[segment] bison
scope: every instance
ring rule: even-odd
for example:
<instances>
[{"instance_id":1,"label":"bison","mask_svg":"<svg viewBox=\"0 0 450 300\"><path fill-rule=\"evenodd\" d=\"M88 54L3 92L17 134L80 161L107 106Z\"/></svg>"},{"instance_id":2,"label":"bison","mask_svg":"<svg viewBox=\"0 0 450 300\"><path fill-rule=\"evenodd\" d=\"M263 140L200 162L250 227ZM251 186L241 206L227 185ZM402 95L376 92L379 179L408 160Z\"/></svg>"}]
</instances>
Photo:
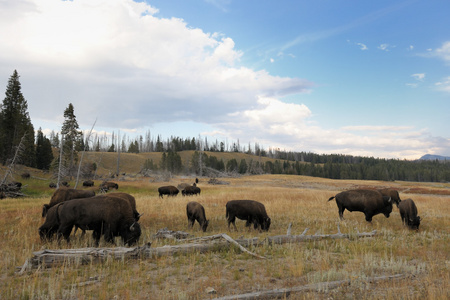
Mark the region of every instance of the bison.
<instances>
[{"instance_id":1,"label":"bison","mask_svg":"<svg viewBox=\"0 0 450 300\"><path fill-rule=\"evenodd\" d=\"M179 192L179 190L174 186L163 186L158 188L159 196L161 198L163 198L163 195L173 196L177 196Z\"/></svg>"},{"instance_id":2,"label":"bison","mask_svg":"<svg viewBox=\"0 0 450 300\"><path fill-rule=\"evenodd\" d=\"M387 196L391 198L391 200L396 204L397 208L401 200L399 194L397 190L392 189L388 188L383 188L385 189L381 189L377 190L384 196Z\"/></svg>"},{"instance_id":3,"label":"bison","mask_svg":"<svg viewBox=\"0 0 450 300\"><path fill-rule=\"evenodd\" d=\"M58 213L60 224L57 231L59 237L63 236L70 243L70 234L74 225L86 230L94 230L93 237L97 246L98 246L101 235L103 235L106 241L114 244L114 236L120 236L124 244L133 245L139 240L141 233L140 225L135 220L131 206L128 201L118 197L107 195L100 195L93 198L82 198L64 202L58 209Z\"/></svg>"},{"instance_id":4,"label":"bison","mask_svg":"<svg viewBox=\"0 0 450 300\"><path fill-rule=\"evenodd\" d=\"M194 186L189 186L185 187L182 191L182 194L183 196L198 195L196 194L200 195L201 189L199 187L192 185Z\"/></svg>"},{"instance_id":5,"label":"bison","mask_svg":"<svg viewBox=\"0 0 450 300\"><path fill-rule=\"evenodd\" d=\"M100 191L102 192L106 192L111 189L116 189L116 191L119 187L118 184L110 181L105 181L101 183L100 187Z\"/></svg>"},{"instance_id":6,"label":"bison","mask_svg":"<svg viewBox=\"0 0 450 300\"><path fill-rule=\"evenodd\" d=\"M402 220L403 223L412 229L419 229L420 222L421 220L420 216L417 216L418 212L417 208L413 200L411 199L406 199L402 201L401 200L399 205L398 206Z\"/></svg>"},{"instance_id":7,"label":"bison","mask_svg":"<svg viewBox=\"0 0 450 300\"><path fill-rule=\"evenodd\" d=\"M94 186L94 181L92 180L87 180L83 182L83 186L86 187L90 187Z\"/></svg>"},{"instance_id":8,"label":"bison","mask_svg":"<svg viewBox=\"0 0 450 300\"><path fill-rule=\"evenodd\" d=\"M235 223L236 218L247 221L245 227L249 227L252 222L254 225L254 229L258 229L258 225L262 231L268 231L270 227L271 221L266 212L265 207L262 203L252 200L232 200L226 203L226 216L228 223L228 228L230 231L230 223L232 223L237 232L237 229Z\"/></svg>"},{"instance_id":9,"label":"bison","mask_svg":"<svg viewBox=\"0 0 450 300\"><path fill-rule=\"evenodd\" d=\"M95 192L94 191L86 190L80 190L68 188L59 188L54 192L52 196L49 204L44 204L43 206L42 217L45 217L48 210L49 209L53 206L57 204L68 200L80 198L87 198L95 196Z\"/></svg>"},{"instance_id":10,"label":"bison","mask_svg":"<svg viewBox=\"0 0 450 300\"><path fill-rule=\"evenodd\" d=\"M46 215L46 219L43 225L39 229L39 233L41 240L50 239L56 232L60 224L59 219L59 215L58 208L63 202L57 204L53 206L48 210ZM133 211L133 215L137 223L141 215L137 212L136 207L136 203L135 199L132 195L125 193L110 193L109 196L121 198L128 201ZM77 230L79 226L75 226L75 233ZM83 235L85 234L85 230L83 229ZM96 198L90 198L95 201ZM71 200L65 200L70 201Z\"/></svg>"},{"instance_id":11,"label":"bison","mask_svg":"<svg viewBox=\"0 0 450 300\"><path fill-rule=\"evenodd\" d=\"M204 208L200 203L192 201L187 204L186 209L188 221L188 225L192 228L196 220L200 225L201 228L205 233L209 223L209 220L206 219L205 213L205 209Z\"/></svg>"},{"instance_id":12,"label":"bison","mask_svg":"<svg viewBox=\"0 0 450 300\"><path fill-rule=\"evenodd\" d=\"M366 221L371 222L373 216L382 213L388 218L392 210L392 202L391 198L387 196L383 196L380 191L374 190L369 190L360 189L356 190L350 190L342 192L328 199L328 202L335 198L339 211L339 216L342 221L344 219L343 214L346 209L350 211L359 211L364 213Z\"/></svg>"},{"instance_id":13,"label":"bison","mask_svg":"<svg viewBox=\"0 0 450 300\"><path fill-rule=\"evenodd\" d=\"M136 209L136 202L135 198L131 195L127 193L119 192L109 193L110 196L118 197L127 200L130 204L132 208L134 217L136 221L139 221L141 214L138 213Z\"/></svg>"}]
</instances>

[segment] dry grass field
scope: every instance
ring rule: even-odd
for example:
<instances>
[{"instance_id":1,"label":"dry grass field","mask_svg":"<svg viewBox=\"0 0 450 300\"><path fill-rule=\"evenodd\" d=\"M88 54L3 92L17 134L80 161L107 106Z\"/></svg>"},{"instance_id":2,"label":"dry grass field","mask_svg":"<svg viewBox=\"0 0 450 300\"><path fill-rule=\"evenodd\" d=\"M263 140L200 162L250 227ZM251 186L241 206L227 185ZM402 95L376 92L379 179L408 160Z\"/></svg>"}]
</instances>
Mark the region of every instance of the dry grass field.
<instances>
[{"instance_id":1,"label":"dry grass field","mask_svg":"<svg viewBox=\"0 0 450 300\"><path fill-rule=\"evenodd\" d=\"M90 233L81 239L79 231L71 244L52 242L44 245L40 240L37 229L44 221L41 217L41 205L49 202L52 190L42 187L42 196L0 200L0 277L0 299L205 299L340 280L351 281L334 289L325 288L290 295L290 299L450 299L450 184L332 180L300 176L262 175L237 178L218 178L229 185L207 185L208 178L200 178L201 196L159 198L156 189L160 186L170 184L175 186L182 182L192 183L194 178L174 178L169 182L152 182L147 178L119 181L119 191L128 192L136 197L138 211L145 214L140 221L143 231L139 245L152 241L152 247L160 247L167 244L174 245L175 241L154 239L153 235L161 228L185 231L197 237L226 233L235 239L257 237L262 240L269 236L286 234L288 226L292 223L292 234L300 234L308 227L307 234L333 234L339 231L355 236L359 232L378 231L372 238L327 239L291 244L254 246L247 249L267 259L258 259L234 247L207 252L134 260L108 260L103 263L80 264L69 263L59 267L40 269L18 274L17 270L35 251L46 249L91 247ZM343 190L359 187L392 187L398 189L402 199L412 198L417 205L422 221L419 231L412 231L403 226L396 206L389 219L377 214L371 223L366 222L362 213L345 211L345 221L339 221L335 200L327 202L328 198ZM254 199L263 203L272 221L271 230L262 233L244 228L245 221L237 220L238 232L228 231L225 215L225 202L235 199ZM200 232L197 222L192 230L187 227L186 203L193 200L203 203L210 223L207 232ZM369 277L403 274L403 278L370 282ZM112 247L102 241L100 247ZM211 288L215 290L214 294L206 293Z\"/></svg>"}]
</instances>

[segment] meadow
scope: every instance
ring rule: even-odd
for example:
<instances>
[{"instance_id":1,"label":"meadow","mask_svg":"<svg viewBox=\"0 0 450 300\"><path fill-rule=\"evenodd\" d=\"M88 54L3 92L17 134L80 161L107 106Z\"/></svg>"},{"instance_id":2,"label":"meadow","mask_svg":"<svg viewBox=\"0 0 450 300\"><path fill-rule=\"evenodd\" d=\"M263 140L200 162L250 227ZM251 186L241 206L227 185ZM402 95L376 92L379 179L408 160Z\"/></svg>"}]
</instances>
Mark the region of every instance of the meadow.
<instances>
[{"instance_id":1,"label":"meadow","mask_svg":"<svg viewBox=\"0 0 450 300\"><path fill-rule=\"evenodd\" d=\"M159 198L157 192L159 186L193 182L195 178L176 177L167 182L155 182L148 178L130 178L118 181L120 191L132 194L136 199L138 212L144 213L140 221L143 230L139 246L152 241L152 248L176 244L173 240L155 239L154 235L161 228L187 232L194 237L203 237L225 232L234 239L258 237L262 242L267 236L284 235L291 223L292 234L300 234L308 227L307 234L334 234L339 230L352 236L347 239L330 239L279 245L265 244L247 249L267 259L258 259L234 247L199 253L159 257L150 259L118 260L109 259L105 262L86 264L68 263L58 267L36 269L18 275L17 269L38 250L45 249L76 248L91 247L93 243L89 233L83 239L78 231L71 244L54 242L42 243L36 230L45 220L41 217L42 205L49 202L52 191L45 181L31 179L23 191L31 197L0 200L0 287L1 299L204 299L339 280L350 280L350 283L331 289L323 289L290 295L290 299L450 299L450 183L427 183L333 180L301 176L277 175L261 175L218 179L230 183L226 185L210 185L207 178L201 178L198 186L202 189L201 196ZM343 190L362 187L381 188L390 187L399 190L401 199L412 198L415 202L422 220L419 231L410 230L402 224L398 209L394 207L389 219L377 214L371 223L366 222L362 213L344 211L344 221L339 221L336 202L326 200ZM236 199L253 199L263 203L273 223L267 233L244 228L245 221L237 220L238 232L228 230L225 214L225 202ZM197 222L192 229L188 228L185 208L188 201L197 201L204 205L210 224L206 232L200 231ZM370 282L369 277L403 274L401 279ZM369 238L355 238L357 232L369 232L377 230L376 236ZM102 240L99 247L112 247ZM100 181L96 181L94 188L97 192Z\"/></svg>"}]
</instances>

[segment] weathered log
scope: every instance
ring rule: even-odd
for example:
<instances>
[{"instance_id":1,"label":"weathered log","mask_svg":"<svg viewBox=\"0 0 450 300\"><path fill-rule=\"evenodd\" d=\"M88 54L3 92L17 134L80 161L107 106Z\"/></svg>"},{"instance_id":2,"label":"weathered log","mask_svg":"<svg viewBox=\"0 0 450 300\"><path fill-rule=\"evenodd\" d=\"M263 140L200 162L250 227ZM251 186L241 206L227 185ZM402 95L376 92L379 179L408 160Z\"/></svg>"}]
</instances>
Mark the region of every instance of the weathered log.
<instances>
[{"instance_id":1,"label":"weathered log","mask_svg":"<svg viewBox=\"0 0 450 300\"><path fill-rule=\"evenodd\" d=\"M238 246L242 251L259 258L264 258L245 249L247 247L276 244L293 243L330 238L351 238L352 235L339 233L326 235L305 235L307 229L300 235L284 235L269 237L261 241L257 238L234 240L226 234L219 234L211 236L184 240L177 240L183 242L191 241L190 243L152 248L150 243L140 247L128 248L124 247L110 248L88 248L74 249L44 250L33 253L33 257L27 260L23 266L19 268L21 273L39 267L51 267L67 263L80 263L84 264L98 261L102 261L109 257L116 259L133 258L150 258L169 255L180 254L186 254L194 252L203 253L217 249L223 250L228 248L232 245ZM354 237L373 237L376 233L375 230L369 233L357 233ZM223 241L214 241L219 239Z\"/></svg>"},{"instance_id":2,"label":"weathered log","mask_svg":"<svg viewBox=\"0 0 450 300\"><path fill-rule=\"evenodd\" d=\"M338 280L340 281L324 282L318 283L301 286L290 288L286 288L271 290L262 291L243 294L237 295L233 295L216 298L212 300L232 300L236 299L240 300L255 299L263 299L286 298L292 294L301 292L324 291L328 291L339 287L344 285L348 285L352 283L352 280ZM406 277L405 273L392 275L375 277L368 278L363 281L372 283L385 280L396 279L400 279Z\"/></svg>"}]
</instances>

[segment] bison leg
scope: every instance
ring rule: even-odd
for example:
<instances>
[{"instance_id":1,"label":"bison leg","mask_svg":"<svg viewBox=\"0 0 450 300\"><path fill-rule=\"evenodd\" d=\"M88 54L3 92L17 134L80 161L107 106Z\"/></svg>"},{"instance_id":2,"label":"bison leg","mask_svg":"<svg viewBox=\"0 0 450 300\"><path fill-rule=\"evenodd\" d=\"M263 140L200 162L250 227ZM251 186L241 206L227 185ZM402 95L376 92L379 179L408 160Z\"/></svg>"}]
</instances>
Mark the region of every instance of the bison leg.
<instances>
[{"instance_id":1,"label":"bison leg","mask_svg":"<svg viewBox=\"0 0 450 300\"><path fill-rule=\"evenodd\" d=\"M236 226L235 223L236 217L233 215L229 215L228 218L228 228L230 232L230 223L232 223L236 231L238 231Z\"/></svg>"},{"instance_id":2,"label":"bison leg","mask_svg":"<svg viewBox=\"0 0 450 300\"><path fill-rule=\"evenodd\" d=\"M365 218L367 222L372 222L372 217L374 217L370 214L369 213L365 213Z\"/></svg>"},{"instance_id":3,"label":"bison leg","mask_svg":"<svg viewBox=\"0 0 450 300\"><path fill-rule=\"evenodd\" d=\"M340 220L344 220L343 214L345 210L345 207L341 206L343 205L338 205L339 213Z\"/></svg>"},{"instance_id":4,"label":"bison leg","mask_svg":"<svg viewBox=\"0 0 450 300\"><path fill-rule=\"evenodd\" d=\"M62 235L66 240L68 244L70 241L70 236L72 229L73 225L69 224L71 225L60 225L57 231L57 232L58 239L59 241Z\"/></svg>"}]
</instances>

